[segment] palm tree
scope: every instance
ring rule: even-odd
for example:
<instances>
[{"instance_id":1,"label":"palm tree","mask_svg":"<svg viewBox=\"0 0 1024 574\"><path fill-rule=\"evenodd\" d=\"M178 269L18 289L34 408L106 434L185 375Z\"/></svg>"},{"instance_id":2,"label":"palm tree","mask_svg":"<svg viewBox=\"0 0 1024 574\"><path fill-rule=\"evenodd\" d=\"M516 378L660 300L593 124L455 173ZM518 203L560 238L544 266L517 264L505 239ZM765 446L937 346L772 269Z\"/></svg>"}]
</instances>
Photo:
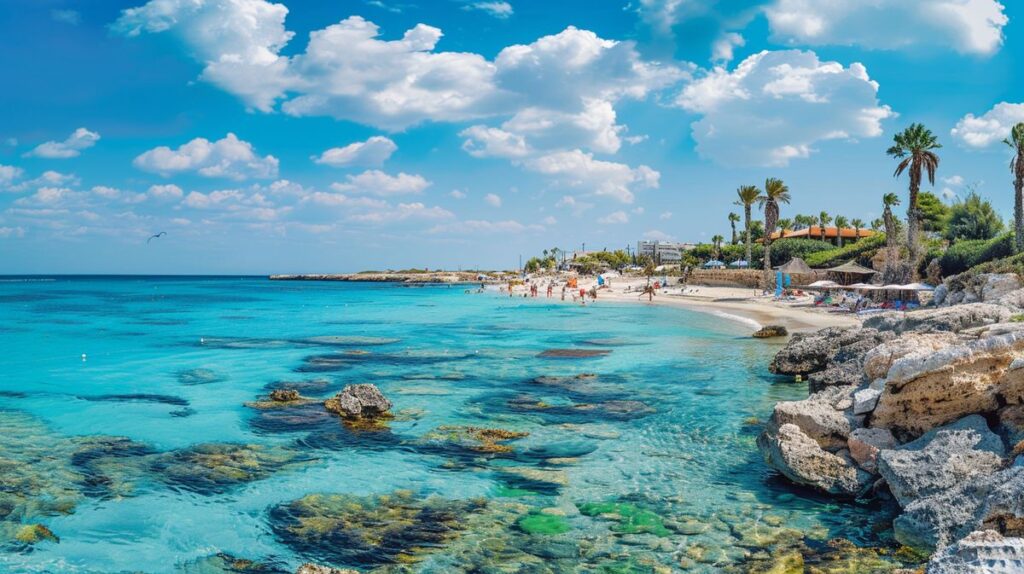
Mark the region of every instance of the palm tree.
<instances>
[{"instance_id":1,"label":"palm tree","mask_svg":"<svg viewBox=\"0 0 1024 574\"><path fill-rule=\"evenodd\" d=\"M779 219L778 224L779 228L783 235L788 231L792 230L793 226L793 220L784 218L783 219Z\"/></svg>"},{"instance_id":2,"label":"palm tree","mask_svg":"<svg viewBox=\"0 0 1024 574\"><path fill-rule=\"evenodd\" d=\"M897 240L896 222L892 211L892 207L900 204L900 200L897 194L893 193L888 193L883 196L883 219L886 236L886 245L890 250L895 248Z\"/></svg>"},{"instance_id":3,"label":"palm tree","mask_svg":"<svg viewBox=\"0 0 1024 574\"><path fill-rule=\"evenodd\" d=\"M724 237L720 235L713 235L712 240L716 259L721 260L721 248Z\"/></svg>"},{"instance_id":4,"label":"palm tree","mask_svg":"<svg viewBox=\"0 0 1024 574\"><path fill-rule=\"evenodd\" d=\"M842 229L848 227L849 223L848 219L844 216L835 216L835 224L837 229L838 243L838 247L842 247L843 244Z\"/></svg>"},{"instance_id":5,"label":"palm tree","mask_svg":"<svg viewBox=\"0 0 1024 574\"><path fill-rule=\"evenodd\" d=\"M884 220L881 218L876 218L870 222L870 228L875 231L879 231L884 229Z\"/></svg>"},{"instance_id":6,"label":"palm tree","mask_svg":"<svg viewBox=\"0 0 1024 574\"><path fill-rule=\"evenodd\" d=\"M801 214L796 214L798 215L793 216L792 220L793 224L793 229L798 230L802 229L805 221L805 216Z\"/></svg>"},{"instance_id":7,"label":"palm tree","mask_svg":"<svg viewBox=\"0 0 1024 574\"><path fill-rule=\"evenodd\" d=\"M1015 252L1019 253L1024 250L1024 122L1017 124L1013 127L1009 138L1003 141L1009 146L1014 149L1015 155L1010 164L1011 171L1014 175L1015 204L1014 211Z\"/></svg>"},{"instance_id":8,"label":"palm tree","mask_svg":"<svg viewBox=\"0 0 1024 574\"><path fill-rule=\"evenodd\" d=\"M859 232L865 225L864 221L858 218L855 218L850 221L850 225L854 227L855 232L855 236L854 241L855 242L859 241L860 237Z\"/></svg>"},{"instance_id":9,"label":"palm tree","mask_svg":"<svg viewBox=\"0 0 1024 574\"><path fill-rule=\"evenodd\" d=\"M820 233L820 237L821 241L825 241L826 237L826 227L832 220L832 218L827 212L823 211L818 215L818 220Z\"/></svg>"},{"instance_id":10,"label":"palm tree","mask_svg":"<svg viewBox=\"0 0 1024 574\"><path fill-rule=\"evenodd\" d=\"M770 254L771 236L775 229L779 218L779 203L787 203L791 200L789 189L782 180L774 178L768 178L765 183L764 195L757 200L764 213L764 257L763 261L764 281L766 287L771 284L771 273Z\"/></svg>"},{"instance_id":11,"label":"palm tree","mask_svg":"<svg viewBox=\"0 0 1024 574\"><path fill-rule=\"evenodd\" d=\"M741 219L739 215L731 211L728 215L728 219L730 223L731 229L731 244L736 245L738 241L736 229L736 225Z\"/></svg>"},{"instance_id":12,"label":"palm tree","mask_svg":"<svg viewBox=\"0 0 1024 574\"><path fill-rule=\"evenodd\" d=\"M922 170L926 171L930 183L934 185L936 171L940 160L934 150L942 147L933 133L921 124L915 123L894 136L894 145L887 150L887 154L894 158L902 160L895 170L894 177L898 177L909 168L908 229L908 248L911 260L911 268L916 270L916 264L920 256L919 238L921 225L921 215L918 205L918 196L922 179Z\"/></svg>"},{"instance_id":13,"label":"palm tree","mask_svg":"<svg viewBox=\"0 0 1024 574\"><path fill-rule=\"evenodd\" d=\"M752 251L751 238L751 213L752 205L762 199L761 190L755 186L747 185L738 187L737 191L738 199L734 204L743 206L744 210L745 226L745 233L746 261L751 264Z\"/></svg>"}]
</instances>

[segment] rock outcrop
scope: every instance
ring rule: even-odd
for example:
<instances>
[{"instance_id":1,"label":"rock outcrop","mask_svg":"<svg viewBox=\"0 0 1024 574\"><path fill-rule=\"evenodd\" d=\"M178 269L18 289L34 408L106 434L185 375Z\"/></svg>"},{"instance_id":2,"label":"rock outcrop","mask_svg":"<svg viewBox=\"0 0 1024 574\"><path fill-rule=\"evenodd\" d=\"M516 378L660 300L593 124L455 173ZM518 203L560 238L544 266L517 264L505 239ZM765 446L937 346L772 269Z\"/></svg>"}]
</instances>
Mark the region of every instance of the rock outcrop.
<instances>
[{"instance_id":1,"label":"rock outcrop","mask_svg":"<svg viewBox=\"0 0 1024 574\"><path fill-rule=\"evenodd\" d=\"M895 448L882 450L878 456L878 472L887 482L892 493L903 507L920 498L941 493L975 477L996 472L1002 466L1005 453L1005 448L1000 438L990 431L984 418L977 415L971 415L951 424L934 429L916 440Z\"/></svg>"},{"instance_id":2,"label":"rock outcrop","mask_svg":"<svg viewBox=\"0 0 1024 574\"><path fill-rule=\"evenodd\" d=\"M807 485L832 494L846 496L855 496L865 490L869 483L870 475L857 467L845 450L835 454L822 449L820 445L794 424L783 424L776 430L764 433L758 437L758 444L768 464L777 469L788 478L797 483Z\"/></svg>"},{"instance_id":3,"label":"rock outcrop","mask_svg":"<svg viewBox=\"0 0 1024 574\"><path fill-rule=\"evenodd\" d=\"M810 374L825 370L832 363L838 364L862 357L864 353L881 343L892 338L893 334L884 334L871 329L831 327L814 333L796 334L775 357L769 367L770 372L782 375Z\"/></svg>"},{"instance_id":4,"label":"rock outcrop","mask_svg":"<svg viewBox=\"0 0 1024 574\"><path fill-rule=\"evenodd\" d=\"M920 310L908 313L904 312L888 312L873 316L864 321L864 328L871 328L880 331L901 334L909 332L925 333L930 332L951 332L955 333L971 328L1003 322L1009 319L1013 312L1003 306L984 303L976 303L948 307Z\"/></svg>"},{"instance_id":5,"label":"rock outcrop","mask_svg":"<svg viewBox=\"0 0 1024 574\"><path fill-rule=\"evenodd\" d=\"M1005 537L995 531L986 530L973 532L957 542L948 546L933 556L927 565L926 574L1016 574L1024 572L1024 539L1015 537L1011 538Z\"/></svg>"},{"instance_id":6,"label":"rock outcrop","mask_svg":"<svg viewBox=\"0 0 1024 574\"><path fill-rule=\"evenodd\" d=\"M788 335L788 331L785 326L779 325L767 325L752 334L752 337L757 338L765 338L784 337Z\"/></svg>"},{"instance_id":7,"label":"rock outcrop","mask_svg":"<svg viewBox=\"0 0 1024 574\"><path fill-rule=\"evenodd\" d=\"M858 428L851 432L848 441L848 448L850 455L861 468L868 472L873 474L877 473L877 457L882 449L891 449L896 446L896 442L891 432L886 429L872 428Z\"/></svg>"},{"instance_id":8,"label":"rock outcrop","mask_svg":"<svg viewBox=\"0 0 1024 574\"><path fill-rule=\"evenodd\" d=\"M800 428L802 432L813 439L825 450L838 450L846 447L848 437L853 429L861 426L863 418L852 415L852 387L835 387L813 394L806 400L780 402L776 404L769 425L769 430L776 430L784 424L793 424Z\"/></svg>"},{"instance_id":9,"label":"rock outcrop","mask_svg":"<svg viewBox=\"0 0 1024 574\"><path fill-rule=\"evenodd\" d=\"M1014 405L1024 403L1024 361L1018 358L1024 351L1024 330L1016 329L1003 333L961 342L933 352L907 355L893 362L888 372L885 389L873 414L871 426L890 428L898 437L913 438L933 428L959 419L970 414L994 412L1003 405Z\"/></svg>"},{"instance_id":10,"label":"rock outcrop","mask_svg":"<svg viewBox=\"0 0 1024 574\"><path fill-rule=\"evenodd\" d=\"M309 563L305 563L299 567L295 574L359 574L357 571L349 569L341 569Z\"/></svg>"},{"instance_id":11,"label":"rock outcrop","mask_svg":"<svg viewBox=\"0 0 1024 574\"><path fill-rule=\"evenodd\" d=\"M324 404L326 409L347 419L373 419L388 415L393 405L374 384L357 384L347 386L333 398L325 400Z\"/></svg>"}]
</instances>

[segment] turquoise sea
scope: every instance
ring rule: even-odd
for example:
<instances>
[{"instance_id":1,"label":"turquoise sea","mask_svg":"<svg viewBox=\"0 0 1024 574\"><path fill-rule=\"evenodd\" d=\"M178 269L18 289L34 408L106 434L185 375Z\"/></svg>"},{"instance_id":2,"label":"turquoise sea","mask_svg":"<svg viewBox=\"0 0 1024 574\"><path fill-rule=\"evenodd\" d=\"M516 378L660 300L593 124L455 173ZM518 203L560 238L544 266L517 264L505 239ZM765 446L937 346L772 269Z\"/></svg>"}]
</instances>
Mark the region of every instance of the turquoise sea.
<instances>
[{"instance_id":1,"label":"turquoise sea","mask_svg":"<svg viewBox=\"0 0 1024 574\"><path fill-rule=\"evenodd\" d=\"M465 287L269 281L263 278L61 277L7 278L0 284L0 571L72 573L163 572L293 572L304 560L382 572L753 572L796 557L824 568L856 558L883 572L894 560L860 553L854 546L892 550L880 508L820 497L792 486L768 471L756 451L755 438L775 401L804 398L807 387L772 377L765 367L778 344L749 339L749 327L718 316L673 309L603 303L581 307L556 301L467 292ZM351 383L373 382L393 401L396 417L377 426L347 427L318 402ZM280 409L251 406L275 388L293 388L312 400ZM549 349L606 350L608 354L587 358L538 357ZM489 443L478 428L514 431Z\"/></svg>"}]
</instances>

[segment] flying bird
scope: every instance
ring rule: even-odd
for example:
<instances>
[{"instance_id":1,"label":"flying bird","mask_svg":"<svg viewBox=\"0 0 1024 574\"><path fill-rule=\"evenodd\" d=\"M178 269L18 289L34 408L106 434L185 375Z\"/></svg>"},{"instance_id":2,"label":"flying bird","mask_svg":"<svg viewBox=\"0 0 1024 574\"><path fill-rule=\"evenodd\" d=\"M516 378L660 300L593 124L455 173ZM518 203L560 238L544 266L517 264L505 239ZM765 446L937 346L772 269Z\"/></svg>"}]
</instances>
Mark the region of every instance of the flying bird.
<instances>
[{"instance_id":1,"label":"flying bird","mask_svg":"<svg viewBox=\"0 0 1024 574\"><path fill-rule=\"evenodd\" d=\"M166 232L162 231L158 233L151 236L147 239L147 245L152 239L159 238L166 235Z\"/></svg>"}]
</instances>

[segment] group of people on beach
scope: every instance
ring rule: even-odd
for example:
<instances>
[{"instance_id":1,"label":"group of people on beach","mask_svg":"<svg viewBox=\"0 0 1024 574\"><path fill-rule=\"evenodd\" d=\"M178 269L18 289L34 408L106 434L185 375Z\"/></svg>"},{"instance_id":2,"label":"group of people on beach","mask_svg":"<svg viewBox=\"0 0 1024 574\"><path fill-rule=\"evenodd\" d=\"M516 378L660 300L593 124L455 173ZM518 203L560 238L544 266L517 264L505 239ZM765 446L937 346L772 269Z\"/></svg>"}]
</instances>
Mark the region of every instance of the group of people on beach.
<instances>
[{"instance_id":1,"label":"group of people on beach","mask_svg":"<svg viewBox=\"0 0 1024 574\"><path fill-rule=\"evenodd\" d=\"M585 306L587 297L596 302L598 295L598 290L597 286L593 286L589 290L584 287L577 287L574 281L567 281L561 285L561 300L565 301L568 295L574 303L577 302ZM526 286L526 290L522 293L522 297L526 297L535 298L539 296L542 285L538 282L529 280L529 278L525 280ZM517 282L513 281L499 289L503 292L507 290L510 298L516 295ZM556 285L556 281L548 281L543 287L545 290L547 298L553 298Z\"/></svg>"}]
</instances>

